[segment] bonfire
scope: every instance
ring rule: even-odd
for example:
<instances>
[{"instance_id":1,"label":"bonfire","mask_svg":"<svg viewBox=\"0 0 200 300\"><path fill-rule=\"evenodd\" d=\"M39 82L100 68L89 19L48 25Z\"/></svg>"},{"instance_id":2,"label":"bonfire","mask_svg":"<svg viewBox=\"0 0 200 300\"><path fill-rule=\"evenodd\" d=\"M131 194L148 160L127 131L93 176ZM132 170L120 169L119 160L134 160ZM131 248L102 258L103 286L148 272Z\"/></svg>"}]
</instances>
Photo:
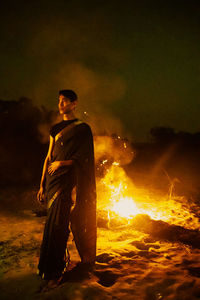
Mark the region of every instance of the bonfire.
<instances>
[{"instance_id":1,"label":"bonfire","mask_svg":"<svg viewBox=\"0 0 200 300\"><path fill-rule=\"evenodd\" d=\"M114 220L116 226L116 220L122 224L130 224L134 217L138 215L148 215L153 220L161 220L170 224L179 225L189 229L199 229L199 223L198 219L191 211L191 205L185 197L176 195L173 192L177 179L171 180L166 172L165 173L169 180L169 191L167 195L156 194L155 191L151 191L144 188L139 188L134 185L134 180L130 179L122 167L132 159L134 159L134 152L129 144L125 142L119 137L117 137L117 144L116 140L108 137L99 137L95 139L95 146L98 160L97 167L98 173L100 175L97 179L98 212L103 212L107 215L109 226Z\"/></svg>"}]
</instances>

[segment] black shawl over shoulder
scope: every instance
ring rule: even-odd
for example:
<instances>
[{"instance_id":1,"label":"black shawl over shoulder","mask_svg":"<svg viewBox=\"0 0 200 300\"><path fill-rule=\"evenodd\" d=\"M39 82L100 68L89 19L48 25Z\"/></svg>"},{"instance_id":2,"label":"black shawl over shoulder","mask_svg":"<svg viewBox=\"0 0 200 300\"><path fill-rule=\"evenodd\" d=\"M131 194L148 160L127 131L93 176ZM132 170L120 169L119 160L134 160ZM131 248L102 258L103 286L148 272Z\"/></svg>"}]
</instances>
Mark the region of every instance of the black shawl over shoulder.
<instances>
[{"instance_id":1,"label":"black shawl over shoulder","mask_svg":"<svg viewBox=\"0 0 200 300\"><path fill-rule=\"evenodd\" d=\"M52 205L54 199L58 197L60 193L68 193L72 191L68 186L76 185L76 203L71 215L71 229L73 234L77 249L82 260L82 261L87 262L95 261L96 253L96 193L95 176L94 159L93 136L90 128L87 124L77 120L59 132L55 137L55 145L54 145L52 161L74 160L72 166L59 168L53 175L46 174L46 187L48 203L49 203L48 208Z\"/></svg>"}]
</instances>

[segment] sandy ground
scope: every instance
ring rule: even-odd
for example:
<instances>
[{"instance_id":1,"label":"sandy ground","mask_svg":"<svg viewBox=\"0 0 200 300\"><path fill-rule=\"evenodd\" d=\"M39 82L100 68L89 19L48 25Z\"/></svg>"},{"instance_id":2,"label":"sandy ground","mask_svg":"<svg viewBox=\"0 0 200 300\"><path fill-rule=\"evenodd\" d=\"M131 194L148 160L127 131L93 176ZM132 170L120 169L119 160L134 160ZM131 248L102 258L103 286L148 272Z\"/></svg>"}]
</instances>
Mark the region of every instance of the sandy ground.
<instances>
[{"instance_id":1,"label":"sandy ground","mask_svg":"<svg viewBox=\"0 0 200 300\"><path fill-rule=\"evenodd\" d=\"M29 205L23 205L17 210L17 204L7 210L1 210L0 221L0 299L71 299L75 300L86 299L142 299L146 300L169 299L185 300L190 299L200 299L200 238L198 229L189 229L162 221L156 221L147 216L139 215L128 221L115 218L108 220L105 211L98 211L98 228L97 261L93 269L83 270L74 267L79 258L71 235L69 241L69 249L72 261L71 270L58 285L46 282L36 275L39 252L45 218L44 216L38 217L34 212L34 204L30 209ZM14 195L11 190L9 194L13 197L10 203L22 196L26 202L26 197L35 197L35 190L25 194ZM8 197L8 193L2 192L1 199Z\"/></svg>"}]
</instances>

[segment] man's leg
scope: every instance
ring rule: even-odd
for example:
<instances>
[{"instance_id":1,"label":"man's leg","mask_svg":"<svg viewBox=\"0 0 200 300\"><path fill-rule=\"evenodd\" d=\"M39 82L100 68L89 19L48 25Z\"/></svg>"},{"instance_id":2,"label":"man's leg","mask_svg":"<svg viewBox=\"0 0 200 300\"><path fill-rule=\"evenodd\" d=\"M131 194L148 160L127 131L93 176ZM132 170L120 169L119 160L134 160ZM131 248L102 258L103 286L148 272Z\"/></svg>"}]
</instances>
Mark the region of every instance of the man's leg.
<instances>
[{"instance_id":1,"label":"man's leg","mask_svg":"<svg viewBox=\"0 0 200 300\"><path fill-rule=\"evenodd\" d=\"M47 218L44 230L43 241L41 247L40 259L38 267L41 275L43 274L47 277L53 276L62 272L66 265L65 258L66 248L67 242L69 235L69 219L71 208L71 194L66 196L66 194L60 194L54 201L51 206L48 212Z\"/></svg>"}]
</instances>

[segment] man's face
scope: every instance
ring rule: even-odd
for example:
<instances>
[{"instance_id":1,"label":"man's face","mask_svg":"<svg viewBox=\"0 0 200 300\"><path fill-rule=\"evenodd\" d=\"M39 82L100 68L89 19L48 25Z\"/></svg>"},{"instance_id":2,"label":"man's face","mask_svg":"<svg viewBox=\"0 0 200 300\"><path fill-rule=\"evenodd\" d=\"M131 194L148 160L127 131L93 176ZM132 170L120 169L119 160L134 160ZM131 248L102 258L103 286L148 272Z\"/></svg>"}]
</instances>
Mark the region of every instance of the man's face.
<instances>
[{"instance_id":1,"label":"man's face","mask_svg":"<svg viewBox=\"0 0 200 300\"><path fill-rule=\"evenodd\" d=\"M58 106L60 114L66 114L71 112L75 109L76 105L76 101L71 102L69 99L62 95L59 96L59 101Z\"/></svg>"}]
</instances>

